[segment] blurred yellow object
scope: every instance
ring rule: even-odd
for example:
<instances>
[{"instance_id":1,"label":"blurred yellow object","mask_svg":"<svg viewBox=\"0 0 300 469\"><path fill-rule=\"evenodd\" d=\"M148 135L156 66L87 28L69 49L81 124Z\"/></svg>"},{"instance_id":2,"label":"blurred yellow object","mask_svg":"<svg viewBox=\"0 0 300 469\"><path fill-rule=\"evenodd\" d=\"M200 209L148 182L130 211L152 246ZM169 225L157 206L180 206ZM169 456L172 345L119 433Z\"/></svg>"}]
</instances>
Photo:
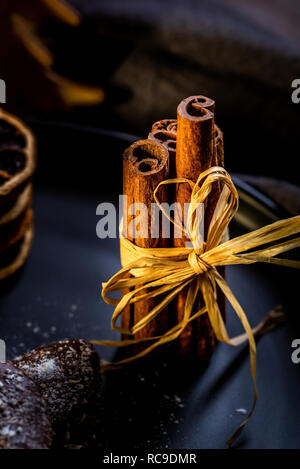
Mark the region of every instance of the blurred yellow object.
<instances>
[{"instance_id":1,"label":"blurred yellow object","mask_svg":"<svg viewBox=\"0 0 300 469\"><path fill-rule=\"evenodd\" d=\"M104 100L105 94L101 87L87 85L75 82L53 72L52 68L54 61L53 54L38 35L40 25L49 17L53 17L73 27L77 26L80 21L79 14L63 0L29 0L25 3L18 0L0 2L0 39L3 45L0 51L1 78L5 80L9 91L7 98L7 109L12 110L20 110L20 106L31 109L36 109L47 112L62 109L68 110L74 106L99 104Z\"/></svg>"},{"instance_id":2,"label":"blurred yellow object","mask_svg":"<svg viewBox=\"0 0 300 469\"><path fill-rule=\"evenodd\" d=\"M32 56L43 66L48 68L52 66L53 62L53 57L51 53L43 43L32 31L30 27L30 23L21 16L17 14L13 13L11 17L12 24L13 28L13 32L18 36L21 41L23 45Z\"/></svg>"},{"instance_id":3,"label":"blurred yellow object","mask_svg":"<svg viewBox=\"0 0 300 469\"><path fill-rule=\"evenodd\" d=\"M80 18L77 12L73 9L65 2L62 0L43 0L43 2L52 12L58 19L73 26L77 26L80 22Z\"/></svg>"},{"instance_id":4,"label":"blurred yellow object","mask_svg":"<svg viewBox=\"0 0 300 469\"><path fill-rule=\"evenodd\" d=\"M70 106L75 105L91 105L104 100L105 95L102 89L97 87L89 86L85 86L75 82L73 82L51 71L46 74L50 80L57 85L62 97L66 104Z\"/></svg>"}]
</instances>

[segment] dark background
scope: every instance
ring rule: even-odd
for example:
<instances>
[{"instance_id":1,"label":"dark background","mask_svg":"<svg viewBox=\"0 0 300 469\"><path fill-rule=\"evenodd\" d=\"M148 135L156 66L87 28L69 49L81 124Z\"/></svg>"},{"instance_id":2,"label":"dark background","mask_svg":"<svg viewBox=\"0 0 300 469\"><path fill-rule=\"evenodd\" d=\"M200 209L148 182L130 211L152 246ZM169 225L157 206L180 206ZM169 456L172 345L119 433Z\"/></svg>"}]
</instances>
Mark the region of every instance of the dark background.
<instances>
[{"instance_id":1,"label":"dark background","mask_svg":"<svg viewBox=\"0 0 300 469\"><path fill-rule=\"evenodd\" d=\"M298 0L112 0L69 0L81 15L81 23L75 27L55 18L48 12L37 15L39 0L31 0L25 3L13 0L2 4L0 11L5 20L5 5L35 22L34 32L53 54L52 71L73 81L101 87L106 95L103 102L97 105L64 108L47 85L45 77L19 45L11 45L10 36L14 34L14 28L7 33L4 27L0 28L1 50L1 77L7 78L7 108L31 121L35 119L54 122L63 121L126 132L143 137L147 136L153 122L160 119L176 117L176 109L179 102L189 95L204 94L216 100L216 121L224 132L226 164L228 171L271 177L298 184L299 180L297 169L300 138L300 105L291 103L292 81L300 77L300 9ZM101 170L100 149L95 151L95 165ZM115 170L118 160L111 158L111 167ZM70 156L60 163L70 165Z\"/></svg>"},{"instance_id":2,"label":"dark background","mask_svg":"<svg viewBox=\"0 0 300 469\"><path fill-rule=\"evenodd\" d=\"M76 109L71 115L60 114L60 118L102 127L116 129L146 137L153 121L176 116L176 107L183 97L195 94L208 95L216 100L216 120L225 133L226 164L230 171L272 176L298 183L298 174L294 169L298 162L300 107L291 102L291 82L300 76L300 34L299 30L300 10L298 0L241 1L237 0L146 0L71 0L82 14L82 23L77 29L56 24L48 27L47 33L55 31L56 69L65 75L86 83L101 84L107 93L104 103L97 107Z\"/></svg>"}]
</instances>

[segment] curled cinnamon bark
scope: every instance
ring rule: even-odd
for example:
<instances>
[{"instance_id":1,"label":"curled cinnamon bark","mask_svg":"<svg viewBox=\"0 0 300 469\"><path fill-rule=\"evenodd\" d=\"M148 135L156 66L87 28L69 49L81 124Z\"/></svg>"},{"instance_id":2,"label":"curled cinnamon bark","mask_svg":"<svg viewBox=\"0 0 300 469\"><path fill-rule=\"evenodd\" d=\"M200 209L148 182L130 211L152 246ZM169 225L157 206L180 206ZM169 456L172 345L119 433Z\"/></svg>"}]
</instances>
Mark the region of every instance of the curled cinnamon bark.
<instances>
[{"instance_id":1,"label":"curled cinnamon bark","mask_svg":"<svg viewBox=\"0 0 300 469\"><path fill-rule=\"evenodd\" d=\"M198 95L196 96L192 96L186 99L187 105L191 114L193 114L193 109L197 114L197 110L200 113L202 108L209 110L214 113L215 109L215 101L210 98L207 97L202 95Z\"/></svg>"},{"instance_id":2,"label":"curled cinnamon bark","mask_svg":"<svg viewBox=\"0 0 300 469\"><path fill-rule=\"evenodd\" d=\"M168 150L170 158L170 177L190 177L195 180L198 176L199 172L211 166L224 166L224 156L223 133L215 124L213 134L211 128L208 133L203 122L208 115L207 110L214 114L215 106L215 101L205 96L191 96L182 102L180 106L182 115L180 131L182 135L180 153L184 152L184 158L176 155L177 127L177 119L165 119L154 123L148 138L161 142ZM212 332L207 319L202 316L197 323L186 329L186 334L181 338L180 350L185 354L195 354L202 358L208 358L212 352L214 340L211 336ZM220 184L215 184L213 188L206 206L205 217L205 235L206 235L221 189ZM182 317L187 293L183 292L178 298L176 307L179 312L178 320ZM176 201L189 201L190 194L188 188L181 187L181 193L176 193ZM224 296L218 289L218 304L225 318L225 301ZM187 125L190 131L182 130L182 124L184 116L189 120L196 120L193 131L191 122ZM192 158L188 157L191 149L196 150ZM203 141L206 137L208 148L203 147ZM204 134L201 140L198 126ZM194 140L189 139L189 135L194 132ZM225 275L225 268L221 268L221 274ZM211 146L211 140L214 140L213 152ZM176 240L174 245L180 245L180 241ZM182 150L182 145L186 146Z\"/></svg>"},{"instance_id":3,"label":"curled cinnamon bark","mask_svg":"<svg viewBox=\"0 0 300 469\"><path fill-rule=\"evenodd\" d=\"M178 120L172 119L165 119L154 123L148 138L159 142L168 149L170 161L170 177L186 177L196 181L200 172L212 166L224 166L224 153L223 134L220 128L214 122L215 101L203 95L189 97L182 101L178 108ZM207 316L203 316L194 323L187 327L180 341L180 349L183 354L190 355L197 355L202 359L209 358L214 348L214 337ZM214 184L205 208L205 219L204 234L206 239L208 230L221 190L220 183ZM177 185L175 199L180 204L188 203L190 199L190 189L184 185ZM175 307L178 312L178 320L182 319L187 292L183 291L179 296ZM225 297L218 288L218 303L223 316L225 318ZM183 239L174 239L174 246L180 246L187 241ZM223 276L225 275L225 267L218 269ZM204 305L199 298L199 307ZM174 198L172 193L172 201Z\"/></svg>"},{"instance_id":4,"label":"curled cinnamon bark","mask_svg":"<svg viewBox=\"0 0 300 469\"><path fill-rule=\"evenodd\" d=\"M177 129L177 119L164 119L154 123L152 126L152 130L148 136L149 139L157 141L165 146L169 150L170 164L170 177L175 177L175 159L176 151ZM219 127L215 124L215 156L213 164L215 165L224 167L224 154L223 133ZM205 96L195 96L191 106L196 110L202 107L214 112L215 108L215 101Z\"/></svg>"},{"instance_id":5,"label":"curled cinnamon bark","mask_svg":"<svg viewBox=\"0 0 300 469\"><path fill-rule=\"evenodd\" d=\"M176 140L177 124L177 120L175 119L164 119L154 123L152 126L152 132L163 130L164 131L172 132L175 134L175 138Z\"/></svg>"},{"instance_id":6,"label":"curled cinnamon bark","mask_svg":"<svg viewBox=\"0 0 300 469\"><path fill-rule=\"evenodd\" d=\"M160 143L167 148L167 149L169 153L169 171L170 175L175 174L175 167L176 145L176 133L173 131L165 130L161 129L163 130L153 130L148 136L149 139Z\"/></svg>"},{"instance_id":7,"label":"curled cinnamon bark","mask_svg":"<svg viewBox=\"0 0 300 469\"><path fill-rule=\"evenodd\" d=\"M176 163L176 177L181 178L187 178L196 182L200 173L213 166L215 153L215 138L214 115L210 108L214 109L214 103L210 100L201 96L193 96L182 101L179 105L177 111L177 140ZM190 323L183 332L180 337L179 344L180 351L182 355L197 356L201 359L208 359L213 352L215 340L212 328L207 314L203 314L197 321L197 324ZM191 195L191 188L186 184L178 184L176 187L176 202L179 202L183 207L185 203L189 203ZM185 289L178 297L176 306L179 322L183 318L187 292ZM183 237L182 239L178 238L174 238L174 246L185 246L187 240ZM210 211L207 213L208 205L205 208L205 220L211 216ZM198 308L203 307L203 299L199 297Z\"/></svg>"},{"instance_id":8,"label":"curled cinnamon bark","mask_svg":"<svg viewBox=\"0 0 300 469\"><path fill-rule=\"evenodd\" d=\"M153 193L157 185L161 182L169 178L169 156L167 148L156 141L148 139L135 142L130 147L126 149L123 155L123 194L128 197L123 209L123 226L124 236L137 245L144 248L159 247L167 247L169 243L168 239L163 237L162 229L162 225L157 217L161 216L158 211L153 218L153 212L151 204L155 203ZM141 301L127 307L122 316L122 326L128 328L132 326L133 322L136 323L152 310L156 303L155 299L148 301ZM168 323L167 310L140 331L135 334L134 338L138 338L158 335L166 331ZM162 202L168 202L168 190L167 186L162 186L159 193L159 197ZM136 348L145 347L142 345ZM137 204L144 204L141 206L135 204Z\"/></svg>"}]
</instances>

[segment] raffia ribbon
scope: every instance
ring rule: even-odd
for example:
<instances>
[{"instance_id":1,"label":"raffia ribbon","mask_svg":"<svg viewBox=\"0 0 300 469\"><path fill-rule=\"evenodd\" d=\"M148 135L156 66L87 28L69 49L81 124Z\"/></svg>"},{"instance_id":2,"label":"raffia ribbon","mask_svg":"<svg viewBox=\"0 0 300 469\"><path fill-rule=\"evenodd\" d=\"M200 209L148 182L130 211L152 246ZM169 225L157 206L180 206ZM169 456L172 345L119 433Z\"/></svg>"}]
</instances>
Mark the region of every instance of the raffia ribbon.
<instances>
[{"instance_id":1,"label":"raffia ribbon","mask_svg":"<svg viewBox=\"0 0 300 469\"><path fill-rule=\"evenodd\" d=\"M250 352L250 367L254 385L254 398L251 411L227 443L231 445L238 436L252 415L257 401L256 370L256 347L254 335L273 328L277 322L282 320L282 315L275 312L267 317L262 323L252 330L244 311L226 282L215 268L224 265L249 264L263 262L300 268L300 262L276 257L280 254L300 246L300 237L289 239L278 244L269 244L300 233L300 216L279 221L221 244L221 240L238 208L238 193L228 172L220 167L213 167L200 174L196 183L184 178L166 180L159 184L154 192L155 201L168 219L178 227L178 223L169 217L157 199L158 188L163 184L188 183L192 189L191 200L188 213L186 228L180 225L186 235L192 242L192 248L140 248L122 236L120 241L122 269L107 282L103 283L102 296L108 304L115 306L111 321L112 329L126 335L134 335L163 311L182 289L188 286L188 291L183 319L161 336L119 341L91 341L95 344L117 347L123 347L147 341L153 342L138 354L110 364L109 367L119 367L146 355L158 346L175 340L189 323L204 313L208 314L214 332L218 340L232 346L236 346L248 339ZM128 304L156 297L164 294L163 299L141 320L128 330L115 324ZM206 244L200 239L198 204L204 203L210 193L212 185L219 181L223 187L209 227ZM234 338L229 338L217 301L217 284L232 306L243 326L246 333ZM120 299L109 298L108 293L129 288L133 289ZM204 307L195 312L193 308L199 292L203 295ZM125 278L129 272L133 277ZM257 249L265 245L269 246Z\"/></svg>"}]
</instances>

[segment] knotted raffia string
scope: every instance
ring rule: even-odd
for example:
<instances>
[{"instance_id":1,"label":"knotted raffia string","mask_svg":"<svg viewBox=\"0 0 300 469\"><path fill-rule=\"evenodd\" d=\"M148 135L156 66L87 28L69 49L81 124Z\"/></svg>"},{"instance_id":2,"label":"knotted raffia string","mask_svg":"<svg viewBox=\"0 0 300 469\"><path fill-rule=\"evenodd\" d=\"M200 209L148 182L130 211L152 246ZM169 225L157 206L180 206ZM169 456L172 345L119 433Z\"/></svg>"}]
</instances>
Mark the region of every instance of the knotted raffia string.
<instances>
[{"instance_id":1,"label":"knotted raffia string","mask_svg":"<svg viewBox=\"0 0 300 469\"><path fill-rule=\"evenodd\" d=\"M232 346L236 346L248 339L250 352L250 365L254 386L254 398L251 411L227 443L231 445L238 436L252 415L257 401L256 370L256 347L254 335L271 329L282 320L282 315L275 312L268 315L253 331L248 321L246 314L226 282L215 268L224 265L249 264L264 262L300 268L300 262L274 257L279 254L300 246L300 237L294 238L257 250L257 248L300 233L300 216L279 221L221 244L221 240L238 208L238 194L229 174L222 167L213 167L200 174L196 183L184 178L167 180L160 183L154 191L154 199L167 218L181 229L192 244L192 248L142 248L135 245L127 239L121 236L120 242L122 269L107 282L103 283L102 296L108 304L115 306L111 321L112 329L126 335L134 335L163 311L182 289L188 286L188 291L183 319L161 336L119 341L91 341L95 344L117 347L123 347L147 341L152 341L151 345L135 355L113 363L108 364L108 368L116 368L133 361L146 355L158 346L175 340L189 323L204 313L208 314L214 332L218 340ZM191 199L185 228L169 217L157 199L157 192L162 184L188 183L192 190ZM129 330L116 325L117 320L128 304L156 297L164 294L163 299L142 319ZM204 244L200 234L199 204L204 203L211 191L212 183L220 182L223 187L208 230L207 240ZM229 338L217 301L217 284L221 289L242 323L245 333L235 338ZM109 298L108 293L129 288L133 289L120 299ZM199 311L192 311L199 292L203 295L204 305ZM131 274L132 278L126 278L127 273Z\"/></svg>"}]
</instances>

